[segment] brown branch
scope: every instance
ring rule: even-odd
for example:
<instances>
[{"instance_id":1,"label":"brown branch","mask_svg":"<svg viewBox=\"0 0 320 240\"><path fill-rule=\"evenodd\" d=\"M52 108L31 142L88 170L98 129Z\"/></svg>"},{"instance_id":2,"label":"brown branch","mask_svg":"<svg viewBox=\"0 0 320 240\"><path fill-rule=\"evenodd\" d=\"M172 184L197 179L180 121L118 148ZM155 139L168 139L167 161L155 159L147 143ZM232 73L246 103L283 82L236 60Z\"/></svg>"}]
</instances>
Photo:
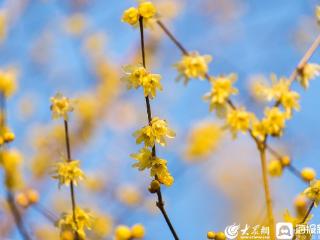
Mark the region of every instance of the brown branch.
<instances>
[{"instance_id":1,"label":"brown branch","mask_svg":"<svg viewBox=\"0 0 320 240\"><path fill-rule=\"evenodd\" d=\"M157 191L157 194L158 200L156 204L165 219L166 222L175 240L179 240L179 238L169 218L164 206L164 202L162 197L161 188ZM143 19L141 16L139 19L140 36L141 48L143 67L146 68L145 48L144 35ZM151 124L152 118L152 113L151 109L150 100L148 96L146 98L145 96L147 112L149 126ZM156 149L155 144L152 148L152 156L156 158ZM154 178L157 179L157 176Z\"/></svg>"},{"instance_id":2,"label":"brown branch","mask_svg":"<svg viewBox=\"0 0 320 240\"><path fill-rule=\"evenodd\" d=\"M27 231L24 226L22 217L15 203L14 197L12 192L9 190L8 189L7 196L7 201L9 205L10 209L14 219L15 223L20 234L24 240L30 240L32 239L29 235Z\"/></svg>"},{"instance_id":3,"label":"brown branch","mask_svg":"<svg viewBox=\"0 0 320 240\"><path fill-rule=\"evenodd\" d=\"M69 121L65 120L64 121L65 139L66 143L67 159L68 163L72 161L71 154L70 142L69 131L68 122ZM78 226L76 216L76 201L75 199L74 184L72 180L70 183L70 191L72 208L73 220L78 231ZM79 239L79 236L77 231L75 231L76 239L77 240Z\"/></svg>"}]
</instances>

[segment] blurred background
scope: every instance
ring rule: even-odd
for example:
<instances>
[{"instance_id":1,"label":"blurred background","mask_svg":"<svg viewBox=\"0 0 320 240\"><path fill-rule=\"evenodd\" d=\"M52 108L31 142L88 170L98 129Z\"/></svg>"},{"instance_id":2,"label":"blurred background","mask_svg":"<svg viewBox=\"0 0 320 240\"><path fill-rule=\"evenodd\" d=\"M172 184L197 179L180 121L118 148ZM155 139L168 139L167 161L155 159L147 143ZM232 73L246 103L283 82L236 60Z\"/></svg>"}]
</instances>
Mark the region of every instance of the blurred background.
<instances>
[{"instance_id":1,"label":"blurred background","mask_svg":"<svg viewBox=\"0 0 320 240\"><path fill-rule=\"evenodd\" d=\"M33 188L39 191L41 207L59 216L61 212L70 209L68 188L58 189L57 182L50 177L51 167L65 152L62 122L51 120L49 99L58 91L77 100L76 110L70 121L72 152L75 159L79 159L87 176L86 180L75 190L79 206L90 209L101 220L96 225L90 239L112 239L113 227L119 224L133 225L140 222L146 227L146 240L172 239L170 233L155 205L156 198L146 190L151 178L145 173L132 168L133 160L128 156L139 149L131 133L147 123L143 91L127 91L125 84L120 81L122 65L140 63L139 31L121 22L122 12L136 1L96 0L72 0L66 1L42 0L1 0L0 5L0 69L14 68L18 73L18 90L8 103L9 125L16 134L16 141L9 146L18 149L23 156L24 189ZM260 223L264 217L264 201L259 156L255 145L247 135L241 135L234 141L228 133L224 134L217 129L224 124L210 112L208 105L201 97L211 89L207 81L193 80L187 86L175 80L177 73L172 66L182 55L157 26L146 33L147 53L147 64L153 72L162 74L163 90L152 103L153 114L167 120L178 136L165 148L159 148L159 155L168 160L168 166L175 179L174 186L162 189L166 207L172 221L181 238L186 240L205 239L207 230L220 231L232 223ZM239 78L235 85L241 92L233 100L259 115L263 105L254 98L250 85L254 79L268 78L271 73L287 77L293 70L306 50L319 32L314 15L315 8L319 1L313 0L252 1L238 0L156 0L162 20L187 49L214 56L209 70L211 75L237 73ZM320 171L319 157L320 115L319 108L320 82L317 78L306 92L297 86L295 90L301 93L301 109L288 124L283 138L270 141L275 149L292 157L294 165L299 169L309 165ZM281 220L285 209L292 210L294 198L305 188L305 184L285 170L282 178L271 178L272 193L277 220ZM57 239L58 231L34 206L23 211L26 225L37 239ZM5 205L5 192L2 184L0 188L0 229L1 239L20 239ZM320 218L316 210L312 222L319 223ZM319 51L312 57L312 62L319 62Z\"/></svg>"}]
</instances>

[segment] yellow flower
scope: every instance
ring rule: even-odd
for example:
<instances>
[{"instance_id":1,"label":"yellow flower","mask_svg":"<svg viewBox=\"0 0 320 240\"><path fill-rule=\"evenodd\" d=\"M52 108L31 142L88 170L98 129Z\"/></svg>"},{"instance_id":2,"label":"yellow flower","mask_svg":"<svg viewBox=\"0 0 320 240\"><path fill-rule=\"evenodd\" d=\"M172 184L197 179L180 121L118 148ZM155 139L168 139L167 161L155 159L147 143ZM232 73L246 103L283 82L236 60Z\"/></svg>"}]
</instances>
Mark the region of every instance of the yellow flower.
<instances>
[{"instance_id":1,"label":"yellow flower","mask_svg":"<svg viewBox=\"0 0 320 240\"><path fill-rule=\"evenodd\" d=\"M153 147L157 141L161 146L165 146L166 145L166 141L165 137L170 138L174 138L175 136L175 132L169 128L167 122L164 120L157 118L159 117L154 117L151 122L150 125L146 126L139 130L134 133L134 135L136 138L137 145L144 141L145 146L148 147Z\"/></svg>"},{"instance_id":2,"label":"yellow flower","mask_svg":"<svg viewBox=\"0 0 320 240\"><path fill-rule=\"evenodd\" d=\"M150 168L152 164L151 165L152 159L152 152L147 148L143 148L138 152L140 153L134 154L129 155L134 159L138 161L138 162L133 164L133 168L134 167L138 168L139 171L142 171L146 169L146 168Z\"/></svg>"},{"instance_id":3,"label":"yellow flower","mask_svg":"<svg viewBox=\"0 0 320 240\"><path fill-rule=\"evenodd\" d=\"M316 177L316 173L314 169L312 168L303 168L301 171L301 176L305 181L309 182L315 179Z\"/></svg>"},{"instance_id":4,"label":"yellow flower","mask_svg":"<svg viewBox=\"0 0 320 240\"><path fill-rule=\"evenodd\" d=\"M266 133L271 135L274 136L281 136L282 134L282 132L285 126L285 122L287 117L286 113L283 113L280 109L276 107L271 107L273 108L266 108L265 113L265 117L262 121L264 126L266 130Z\"/></svg>"},{"instance_id":5,"label":"yellow flower","mask_svg":"<svg viewBox=\"0 0 320 240\"><path fill-rule=\"evenodd\" d=\"M282 95L280 101L285 110L289 117L292 113L292 109L299 110L300 108L299 101L300 97L298 93L293 91L288 91Z\"/></svg>"},{"instance_id":6,"label":"yellow flower","mask_svg":"<svg viewBox=\"0 0 320 240\"><path fill-rule=\"evenodd\" d=\"M16 91L17 87L17 82L16 77L17 79L17 74L15 70L9 69L11 70L0 70L0 93L4 95L5 97L9 97Z\"/></svg>"},{"instance_id":7,"label":"yellow flower","mask_svg":"<svg viewBox=\"0 0 320 240\"><path fill-rule=\"evenodd\" d=\"M284 214L283 213L283 218L285 222L286 222L293 223L291 224L295 227L297 224L301 224L302 223L303 217L301 218L293 217L287 209L286 210ZM304 223L306 223L310 221L312 217L312 215L309 215L309 216Z\"/></svg>"},{"instance_id":8,"label":"yellow flower","mask_svg":"<svg viewBox=\"0 0 320 240\"><path fill-rule=\"evenodd\" d=\"M138 9L137 9L133 7L128 8L130 9L125 10L122 17L122 21L127 23L133 26L136 26L138 24L139 18L139 13Z\"/></svg>"},{"instance_id":9,"label":"yellow flower","mask_svg":"<svg viewBox=\"0 0 320 240\"><path fill-rule=\"evenodd\" d=\"M151 174L151 176L156 177L159 182L167 186L171 186L173 184L174 180L174 178L173 178L168 170L167 165L167 161L163 159L157 158L156 159L152 161Z\"/></svg>"},{"instance_id":10,"label":"yellow flower","mask_svg":"<svg viewBox=\"0 0 320 240\"><path fill-rule=\"evenodd\" d=\"M217 126L217 124L209 122L203 122L197 126L192 129L190 134L189 134L187 143L186 152L186 157L193 160L196 159L209 156L216 148L218 144L222 137L223 133L221 127Z\"/></svg>"},{"instance_id":11,"label":"yellow flower","mask_svg":"<svg viewBox=\"0 0 320 240\"><path fill-rule=\"evenodd\" d=\"M139 5L138 7L139 13L144 19L148 19L153 18L156 14L157 11L156 8L152 2L146 1L142 1Z\"/></svg>"},{"instance_id":12,"label":"yellow flower","mask_svg":"<svg viewBox=\"0 0 320 240\"><path fill-rule=\"evenodd\" d=\"M208 231L210 232L207 232L207 238L210 239L215 239L216 235L216 233L212 231Z\"/></svg>"},{"instance_id":13,"label":"yellow flower","mask_svg":"<svg viewBox=\"0 0 320 240\"><path fill-rule=\"evenodd\" d=\"M134 88L136 89L140 87L142 83L142 79L146 76L149 74L148 73L146 69L143 66L139 65L127 65L123 67L123 72L124 70L125 76L121 78L126 81L128 89Z\"/></svg>"},{"instance_id":14,"label":"yellow flower","mask_svg":"<svg viewBox=\"0 0 320 240\"><path fill-rule=\"evenodd\" d=\"M283 167L280 161L278 160L273 160L269 162L268 169L269 174L274 177L278 177L281 176L283 171Z\"/></svg>"},{"instance_id":15,"label":"yellow flower","mask_svg":"<svg viewBox=\"0 0 320 240\"><path fill-rule=\"evenodd\" d=\"M92 226L92 233L93 231L96 236L97 234L98 239L102 239L110 235L112 228L113 223L112 218L108 215L95 215Z\"/></svg>"},{"instance_id":16,"label":"yellow flower","mask_svg":"<svg viewBox=\"0 0 320 240\"><path fill-rule=\"evenodd\" d=\"M158 74L148 74L142 78L142 82L141 84L144 90L144 95L145 97L149 96L150 98L154 98L156 95L156 91L157 89L161 91L163 90L161 83L160 84L161 76Z\"/></svg>"},{"instance_id":17,"label":"yellow flower","mask_svg":"<svg viewBox=\"0 0 320 240\"><path fill-rule=\"evenodd\" d=\"M181 60L173 66L177 69L178 73L179 71L179 76L177 77L177 81L184 77L184 81L186 85L191 78L198 78L203 79L205 78L208 71L208 63L210 63L212 59L213 58L209 55L205 55L201 56L198 52L193 52L188 55L183 55Z\"/></svg>"},{"instance_id":18,"label":"yellow flower","mask_svg":"<svg viewBox=\"0 0 320 240\"><path fill-rule=\"evenodd\" d=\"M130 184L120 185L116 192L116 195L118 199L121 203L125 204L130 207L134 207L140 205L143 199L143 198L142 194L136 186Z\"/></svg>"},{"instance_id":19,"label":"yellow flower","mask_svg":"<svg viewBox=\"0 0 320 240\"><path fill-rule=\"evenodd\" d=\"M131 234L132 238L137 239L141 239L143 238L145 234L145 230L143 225L141 224L135 224L135 225L131 227Z\"/></svg>"},{"instance_id":20,"label":"yellow flower","mask_svg":"<svg viewBox=\"0 0 320 240\"><path fill-rule=\"evenodd\" d=\"M301 194L299 194L299 195L295 197L294 201L294 205L295 209L296 212L299 217L304 217L304 216L307 211L309 201L307 197Z\"/></svg>"},{"instance_id":21,"label":"yellow flower","mask_svg":"<svg viewBox=\"0 0 320 240\"><path fill-rule=\"evenodd\" d=\"M22 186L23 184L22 176L20 171L20 167L22 163L23 158L19 151L15 150L5 150L0 153L0 164L3 168L5 173L5 183L8 188L14 190Z\"/></svg>"},{"instance_id":22,"label":"yellow flower","mask_svg":"<svg viewBox=\"0 0 320 240\"><path fill-rule=\"evenodd\" d=\"M262 141L265 139L267 133L266 130L265 126L263 122L256 119L255 119L252 125L252 131L251 131L253 136L259 140Z\"/></svg>"},{"instance_id":23,"label":"yellow flower","mask_svg":"<svg viewBox=\"0 0 320 240\"><path fill-rule=\"evenodd\" d=\"M320 200L320 180L314 180L310 182L310 186L309 187L305 189L304 194L305 196L314 201L316 206L317 206Z\"/></svg>"},{"instance_id":24,"label":"yellow flower","mask_svg":"<svg viewBox=\"0 0 320 240\"><path fill-rule=\"evenodd\" d=\"M143 88L145 97L150 96L148 97L154 98L156 95L156 90L162 90L162 86L160 82L161 78L162 77L158 74L154 74L150 73L143 67L139 65L136 66L132 65L128 65L123 67L123 69L126 75L122 78L123 80L127 82L127 85L128 89L132 89L130 88L138 89L141 85Z\"/></svg>"},{"instance_id":25,"label":"yellow flower","mask_svg":"<svg viewBox=\"0 0 320 240\"><path fill-rule=\"evenodd\" d=\"M314 78L319 76L320 72L320 65L312 63L307 63L303 68L299 70L299 75L298 79L303 88L307 89L309 86L309 81Z\"/></svg>"},{"instance_id":26,"label":"yellow flower","mask_svg":"<svg viewBox=\"0 0 320 240\"><path fill-rule=\"evenodd\" d=\"M60 188L63 185L69 186L72 181L74 185L77 185L78 181L83 179L84 178L84 174L80 167L79 168L80 162L75 160L70 161L60 162L56 164L56 168L54 172L55 175L53 177L54 179L58 179Z\"/></svg>"},{"instance_id":27,"label":"yellow flower","mask_svg":"<svg viewBox=\"0 0 320 240\"><path fill-rule=\"evenodd\" d=\"M269 91L269 100L273 99L280 102L289 115L291 114L292 110L292 109L299 110L300 107L298 102L300 97L298 93L290 90L290 84L291 84L289 80L285 78L280 78L278 81L277 78L274 74L272 75L271 76L272 82L272 86L270 90Z\"/></svg>"},{"instance_id":28,"label":"yellow flower","mask_svg":"<svg viewBox=\"0 0 320 240\"><path fill-rule=\"evenodd\" d=\"M52 118L55 119L62 117L64 120L68 120L68 113L73 111L74 110L72 101L68 98L64 96L60 93L57 93L55 96L50 99L51 101L51 106Z\"/></svg>"},{"instance_id":29,"label":"yellow flower","mask_svg":"<svg viewBox=\"0 0 320 240\"><path fill-rule=\"evenodd\" d=\"M145 27L152 26L155 17L157 12L157 10L153 3L149 1L141 1L139 4L138 8L132 7L131 7L124 11L122 18L122 21L127 23L135 27L138 26L139 21L140 17L143 18L143 22Z\"/></svg>"},{"instance_id":30,"label":"yellow flower","mask_svg":"<svg viewBox=\"0 0 320 240\"><path fill-rule=\"evenodd\" d=\"M161 183L166 185L167 186L171 186L174 180L172 176L170 174L167 167L167 161L163 159L153 156L151 151L146 148L142 148L138 154L133 154L130 156L138 161L138 162L134 164L133 163L133 167L137 167L140 171L147 169L150 169L150 174L152 177L156 177L157 180Z\"/></svg>"},{"instance_id":31,"label":"yellow flower","mask_svg":"<svg viewBox=\"0 0 320 240\"><path fill-rule=\"evenodd\" d=\"M238 132L240 131L244 133L248 131L252 122L253 118L254 120L254 116L252 113L248 112L244 109L231 109L227 116L227 124L230 129L231 133L232 133L233 137L236 137Z\"/></svg>"},{"instance_id":32,"label":"yellow flower","mask_svg":"<svg viewBox=\"0 0 320 240\"><path fill-rule=\"evenodd\" d=\"M120 225L116 227L115 232L115 240L129 240L131 237L131 232L130 228L124 225Z\"/></svg>"},{"instance_id":33,"label":"yellow flower","mask_svg":"<svg viewBox=\"0 0 320 240\"><path fill-rule=\"evenodd\" d=\"M231 74L227 76L211 77L210 80L212 87L211 91L207 95L206 93L205 99L209 101L210 103L210 111L211 111L217 107L222 105L226 103L230 96L239 93L237 89L233 87L233 83L235 82L237 78L236 74Z\"/></svg>"},{"instance_id":34,"label":"yellow flower","mask_svg":"<svg viewBox=\"0 0 320 240\"><path fill-rule=\"evenodd\" d=\"M78 207L76 207L75 212L75 222L73 218L73 213L63 213L60 219L58 220L57 225L60 229L62 234L64 230L68 229L78 233L78 235L81 240L86 238L86 235L85 230L91 230L92 225L93 221L93 217L88 213L89 212Z\"/></svg>"}]
</instances>

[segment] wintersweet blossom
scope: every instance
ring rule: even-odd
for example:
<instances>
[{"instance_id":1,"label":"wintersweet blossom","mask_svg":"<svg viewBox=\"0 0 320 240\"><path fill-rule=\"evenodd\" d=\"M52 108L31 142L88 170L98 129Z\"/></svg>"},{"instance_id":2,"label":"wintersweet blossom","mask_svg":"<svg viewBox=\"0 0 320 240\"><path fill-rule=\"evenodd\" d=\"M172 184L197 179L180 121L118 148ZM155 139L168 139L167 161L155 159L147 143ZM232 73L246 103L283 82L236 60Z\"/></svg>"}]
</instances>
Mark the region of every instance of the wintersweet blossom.
<instances>
[{"instance_id":1,"label":"wintersweet blossom","mask_svg":"<svg viewBox=\"0 0 320 240\"><path fill-rule=\"evenodd\" d=\"M116 227L115 232L115 240L130 240L131 236L131 231L129 227L124 225L120 225Z\"/></svg>"},{"instance_id":2,"label":"wintersweet blossom","mask_svg":"<svg viewBox=\"0 0 320 240\"><path fill-rule=\"evenodd\" d=\"M283 167L280 161L276 159L275 159L271 161L270 161L268 165L268 171L271 176L276 177L277 177L281 176L283 171Z\"/></svg>"},{"instance_id":3,"label":"wintersweet blossom","mask_svg":"<svg viewBox=\"0 0 320 240\"><path fill-rule=\"evenodd\" d=\"M175 64L174 66L179 73L177 80L184 79L186 85L191 78L196 78L203 79L205 78L207 73L208 73L208 64L212 61L212 57L209 55L201 55L200 56L198 52L191 52L191 53L187 55L183 55L180 61Z\"/></svg>"},{"instance_id":4,"label":"wintersweet blossom","mask_svg":"<svg viewBox=\"0 0 320 240\"><path fill-rule=\"evenodd\" d=\"M141 1L138 7L139 13L144 19L150 19L154 17L156 15L157 11L156 7L155 6L152 2L148 1Z\"/></svg>"},{"instance_id":5,"label":"wintersweet blossom","mask_svg":"<svg viewBox=\"0 0 320 240\"><path fill-rule=\"evenodd\" d=\"M75 212L75 219L74 221L73 213L63 213L57 223L57 226L61 229L61 233L66 230L70 230L72 232L76 232L81 240L86 238L86 235L85 230L90 230L92 226L93 220L93 218L89 212L78 207L76 207Z\"/></svg>"},{"instance_id":6,"label":"wintersweet blossom","mask_svg":"<svg viewBox=\"0 0 320 240\"><path fill-rule=\"evenodd\" d=\"M131 7L125 10L122 16L122 21L131 25L135 27L138 26L139 20L142 17L143 21L145 27L150 26L152 26L155 18L157 14L157 9L153 3L149 1L140 1L140 2L137 8L133 7Z\"/></svg>"},{"instance_id":7,"label":"wintersweet blossom","mask_svg":"<svg viewBox=\"0 0 320 240\"><path fill-rule=\"evenodd\" d=\"M244 133L248 131L251 125L254 118L254 117L253 113L247 112L244 108L241 108L237 109L231 109L228 114L227 117L227 125L229 128L234 138L236 137L238 132L240 131Z\"/></svg>"},{"instance_id":8,"label":"wintersweet blossom","mask_svg":"<svg viewBox=\"0 0 320 240\"><path fill-rule=\"evenodd\" d=\"M127 23L133 26L136 26L138 24L139 18L139 13L138 9L134 7L131 7L124 11L122 18L122 21Z\"/></svg>"},{"instance_id":9,"label":"wintersweet blossom","mask_svg":"<svg viewBox=\"0 0 320 240\"><path fill-rule=\"evenodd\" d=\"M134 135L136 139L137 144L144 142L145 146L148 147L152 147L157 143L161 145L161 146L165 146L166 144L166 138L174 138L175 136L175 132L171 129L169 128L166 120L161 119L157 117L154 117L150 123L150 124L135 132Z\"/></svg>"},{"instance_id":10,"label":"wintersweet blossom","mask_svg":"<svg viewBox=\"0 0 320 240\"><path fill-rule=\"evenodd\" d=\"M302 179L308 182L313 181L316 177L316 173L314 169L313 168L305 167L307 168L303 168L301 171L301 175Z\"/></svg>"},{"instance_id":11,"label":"wintersweet blossom","mask_svg":"<svg viewBox=\"0 0 320 240\"><path fill-rule=\"evenodd\" d=\"M137 88L142 87L144 91L144 96L147 97L153 98L156 96L156 92L157 90L162 91L161 79L161 75L157 74L149 73L143 66L139 65L136 66L132 65L128 65L123 67L124 73L125 71L125 76L121 78L127 83L128 90L129 89L133 88L135 89L139 89Z\"/></svg>"},{"instance_id":12,"label":"wintersweet blossom","mask_svg":"<svg viewBox=\"0 0 320 240\"><path fill-rule=\"evenodd\" d=\"M282 112L278 107L274 107L270 108L266 108L265 111L265 117L262 121L264 127L267 134L274 136L281 136L284 128L287 117L286 113Z\"/></svg>"},{"instance_id":13,"label":"wintersweet blossom","mask_svg":"<svg viewBox=\"0 0 320 240\"><path fill-rule=\"evenodd\" d=\"M12 150L5 150L0 153L0 166L4 169L5 177L5 183L8 189L12 189L13 190L17 189L23 185L23 181L20 169L21 163L22 165L23 158L19 151L14 149Z\"/></svg>"},{"instance_id":14,"label":"wintersweet blossom","mask_svg":"<svg viewBox=\"0 0 320 240\"><path fill-rule=\"evenodd\" d=\"M153 156L152 152L147 148L144 148L139 151L140 152L135 154L131 154L131 157L136 160L137 160L137 163L133 164L133 168L134 167L138 168L138 170L142 171L146 169L150 169L150 174L152 177L156 177L156 179L163 184L167 185L168 186L172 185L172 184L174 180L172 176L171 176L167 167L167 161L163 159Z\"/></svg>"},{"instance_id":15,"label":"wintersweet blossom","mask_svg":"<svg viewBox=\"0 0 320 240\"><path fill-rule=\"evenodd\" d=\"M161 183L167 186L171 186L173 184L174 180L174 179L171 175L167 167L167 161L163 159L159 158L156 158L152 161L152 165L150 173L152 177L154 177Z\"/></svg>"},{"instance_id":16,"label":"wintersweet blossom","mask_svg":"<svg viewBox=\"0 0 320 240\"><path fill-rule=\"evenodd\" d=\"M51 101L51 107L52 117L53 119L62 118L65 120L68 120L68 114L74 110L73 103L73 101L68 98L64 96L60 93L57 93L55 96L50 99Z\"/></svg>"},{"instance_id":17,"label":"wintersweet blossom","mask_svg":"<svg viewBox=\"0 0 320 240\"><path fill-rule=\"evenodd\" d=\"M312 63L308 63L301 68L303 69L299 69L298 74L299 72L298 80L304 89L307 89L309 86L309 81L319 76L320 74L320 65L318 64Z\"/></svg>"},{"instance_id":18,"label":"wintersweet blossom","mask_svg":"<svg viewBox=\"0 0 320 240\"><path fill-rule=\"evenodd\" d=\"M133 168L134 167L138 168L139 171L142 171L146 169L147 168L151 168L152 164L152 157L153 159L152 152L147 148L142 148L139 152L139 153L129 155L134 159L138 161L137 162L133 164Z\"/></svg>"},{"instance_id":19,"label":"wintersweet blossom","mask_svg":"<svg viewBox=\"0 0 320 240\"><path fill-rule=\"evenodd\" d=\"M145 235L145 229L143 225L141 224L136 224L132 226L131 229L131 234L132 238L137 239L142 239Z\"/></svg>"},{"instance_id":20,"label":"wintersweet blossom","mask_svg":"<svg viewBox=\"0 0 320 240\"><path fill-rule=\"evenodd\" d=\"M304 190L304 195L310 199L310 200L314 201L316 206L319 204L320 200L320 180L314 180L310 182L310 186Z\"/></svg>"},{"instance_id":21,"label":"wintersweet blossom","mask_svg":"<svg viewBox=\"0 0 320 240\"><path fill-rule=\"evenodd\" d=\"M76 160L59 162L56 164L56 168L54 172L53 178L58 180L59 182L59 187L63 185L69 186L71 182L75 185L77 185L78 181L83 179L85 175L84 174L82 170L80 168L80 162Z\"/></svg>"},{"instance_id":22,"label":"wintersweet blossom","mask_svg":"<svg viewBox=\"0 0 320 240\"><path fill-rule=\"evenodd\" d=\"M211 77L210 79L211 87L211 91L205 95L204 99L210 102L210 111L214 110L227 103L227 101L231 95L237 94L238 90L237 89L233 87L233 83L235 82L237 78L237 74L232 74L225 76Z\"/></svg>"},{"instance_id":23,"label":"wintersweet blossom","mask_svg":"<svg viewBox=\"0 0 320 240\"><path fill-rule=\"evenodd\" d=\"M3 94L5 97L9 97L16 91L17 87L17 75L15 70L11 69L7 70L0 70L0 94Z\"/></svg>"}]
</instances>

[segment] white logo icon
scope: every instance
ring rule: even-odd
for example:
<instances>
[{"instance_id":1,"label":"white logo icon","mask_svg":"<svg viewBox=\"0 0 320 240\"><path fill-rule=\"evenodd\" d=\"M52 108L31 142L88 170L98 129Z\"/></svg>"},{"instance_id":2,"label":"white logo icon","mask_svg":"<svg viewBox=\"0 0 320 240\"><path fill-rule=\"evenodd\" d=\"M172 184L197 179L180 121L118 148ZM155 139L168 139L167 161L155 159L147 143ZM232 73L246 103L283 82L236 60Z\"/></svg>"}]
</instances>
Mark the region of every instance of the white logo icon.
<instances>
[{"instance_id":1,"label":"white logo icon","mask_svg":"<svg viewBox=\"0 0 320 240\"><path fill-rule=\"evenodd\" d=\"M234 239L238 236L238 232L240 228L240 225L236 225L235 223L232 225L230 225L225 228L225 234L228 239Z\"/></svg>"},{"instance_id":2,"label":"white logo icon","mask_svg":"<svg viewBox=\"0 0 320 240\"><path fill-rule=\"evenodd\" d=\"M276 236L278 240L292 240L294 235L293 229L293 225L290 223L282 222L280 222L276 224Z\"/></svg>"}]
</instances>

